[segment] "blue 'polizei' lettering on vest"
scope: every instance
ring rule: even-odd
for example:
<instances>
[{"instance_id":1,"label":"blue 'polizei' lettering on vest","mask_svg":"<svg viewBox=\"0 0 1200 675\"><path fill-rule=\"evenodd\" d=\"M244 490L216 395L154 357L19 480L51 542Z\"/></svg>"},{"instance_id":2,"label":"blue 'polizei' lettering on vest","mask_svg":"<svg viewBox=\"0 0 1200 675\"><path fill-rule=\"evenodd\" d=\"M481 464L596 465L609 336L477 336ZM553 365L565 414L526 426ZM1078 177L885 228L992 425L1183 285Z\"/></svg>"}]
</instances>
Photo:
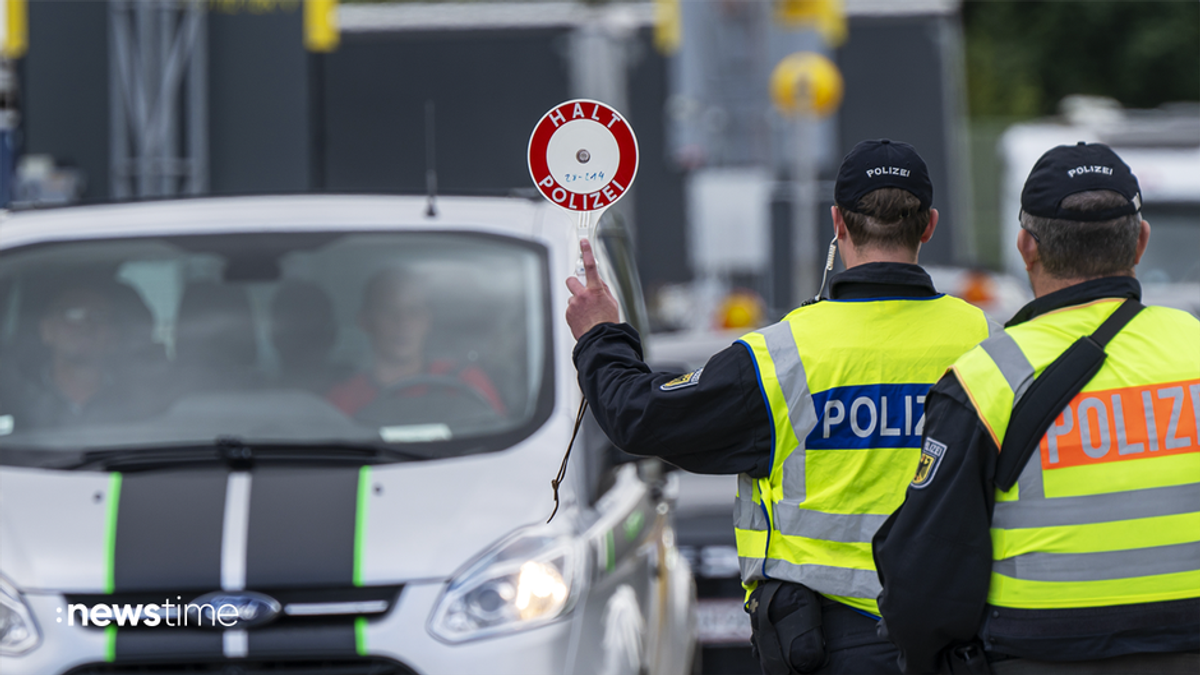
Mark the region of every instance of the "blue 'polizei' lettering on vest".
<instances>
[{"instance_id":1,"label":"blue 'polizei' lettering on vest","mask_svg":"<svg viewBox=\"0 0 1200 675\"><path fill-rule=\"evenodd\" d=\"M920 448L924 422L924 401L931 384L884 384L837 387L812 395L818 421L806 440L806 447L811 449Z\"/></svg>"}]
</instances>

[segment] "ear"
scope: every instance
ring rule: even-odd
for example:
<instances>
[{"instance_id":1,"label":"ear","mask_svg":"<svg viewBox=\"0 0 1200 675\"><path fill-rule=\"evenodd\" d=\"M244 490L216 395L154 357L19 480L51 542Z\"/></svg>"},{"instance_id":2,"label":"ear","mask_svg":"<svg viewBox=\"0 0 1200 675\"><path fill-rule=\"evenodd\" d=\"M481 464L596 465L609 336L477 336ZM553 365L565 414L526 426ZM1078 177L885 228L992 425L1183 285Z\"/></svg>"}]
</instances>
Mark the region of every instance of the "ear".
<instances>
[{"instance_id":1,"label":"ear","mask_svg":"<svg viewBox=\"0 0 1200 675\"><path fill-rule=\"evenodd\" d=\"M843 243L849 241L849 237L848 230L839 208L835 205L831 207L831 214L835 229L835 235L839 243Z\"/></svg>"},{"instance_id":2,"label":"ear","mask_svg":"<svg viewBox=\"0 0 1200 675\"><path fill-rule=\"evenodd\" d=\"M922 234L920 240L922 244L929 242L932 237L939 219L939 213L936 208L931 208L929 222Z\"/></svg>"},{"instance_id":3,"label":"ear","mask_svg":"<svg viewBox=\"0 0 1200 675\"><path fill-rule=\"evenodd\" d=\"M1135 262L1135 266L1139 263L1147 247L1150 236L1150 225L1146 220L1141 220L1140 229L1137 244Z\"/></svg>"},{"instance_id":4,"label":"ear","mask_svg":"<svg viewBox=\"0 0 1200 675\"><path fill-rule=\"evenodd\" d=\"M1027 271L1031 270L1033 266L1039 259L1037 242L1027 230L1021 229L1018 234L1017 243L1018 250L1025 264Z\"/></svg>"}]
</instances>

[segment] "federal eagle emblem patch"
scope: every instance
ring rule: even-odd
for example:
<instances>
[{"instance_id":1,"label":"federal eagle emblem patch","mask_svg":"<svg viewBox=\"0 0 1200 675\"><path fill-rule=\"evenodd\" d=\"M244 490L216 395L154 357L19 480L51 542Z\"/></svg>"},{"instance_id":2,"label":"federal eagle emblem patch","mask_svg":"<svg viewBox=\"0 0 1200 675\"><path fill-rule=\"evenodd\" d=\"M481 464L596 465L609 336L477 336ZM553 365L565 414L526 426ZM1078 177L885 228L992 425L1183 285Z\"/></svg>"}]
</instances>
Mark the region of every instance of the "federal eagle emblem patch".
<instances>
[{"instance_id":1,"label":"federal eagle emblem patch","mask_svg":"<svg viewBox=\"0 0 1200 675\"><path fill-rule=\"evenodd\" d=\"M946 445L931 438L926 438L923 445L918 467L915 476L910 485L914 489L922 489L928 486L934 477L947 449Z\"/></svg>"},{"instance_id":2,"label":"federal eagle emblem patch","mask_svg":"<svg viewBox=\"0 0 1200 675\"><path fill-rule=\"evenodd\" d=\"M671 391L697 385L699 381L703 368L701 368L677 377L660 386L661 391Z\"/></svg>"}]
</instances>

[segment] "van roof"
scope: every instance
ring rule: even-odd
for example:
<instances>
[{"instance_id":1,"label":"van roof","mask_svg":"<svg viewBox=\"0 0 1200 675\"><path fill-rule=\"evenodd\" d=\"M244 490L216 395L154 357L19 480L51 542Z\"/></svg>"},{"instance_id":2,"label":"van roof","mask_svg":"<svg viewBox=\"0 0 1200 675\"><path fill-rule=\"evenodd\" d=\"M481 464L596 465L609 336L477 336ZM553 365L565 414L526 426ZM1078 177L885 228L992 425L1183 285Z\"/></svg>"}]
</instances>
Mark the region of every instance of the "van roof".
<instances>
[{"instance_id":1,"label":"van roof","mask_svg":"<svg viewBox=\"0 0 1200 675\"><path fill-rule=\"evenodd\" d=\"M440 229L479 231L529 238L540 237L547 205L520 198L438 197L436 216L426 216L428 201L424 196L340 195L295 195L177 199L3 213L0 217L0 249L50 241L165 235L317 230Z\"/></svg>"}]
</instances>

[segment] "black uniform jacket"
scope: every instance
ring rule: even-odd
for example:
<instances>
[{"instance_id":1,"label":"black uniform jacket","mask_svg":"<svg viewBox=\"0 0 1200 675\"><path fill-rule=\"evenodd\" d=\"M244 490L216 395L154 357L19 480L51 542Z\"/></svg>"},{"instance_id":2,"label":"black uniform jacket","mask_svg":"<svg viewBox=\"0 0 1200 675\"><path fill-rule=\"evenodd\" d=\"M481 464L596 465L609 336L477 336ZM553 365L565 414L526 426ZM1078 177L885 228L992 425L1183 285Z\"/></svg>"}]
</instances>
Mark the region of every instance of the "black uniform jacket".
<instances>
[{"instance_id":1,"label":"black uniform jacket","mask_svg":"<svg viewBox=\"0 0 1200 675\"><path fill-rule=\"evenodd\" d=\"M1089 660L1129 653L1200 650L1200 601L1188 600L1128 606L1053 610L1019 610L989 606L986 602L992 564L990 529L994 503L994 475L999 452L955 375L948 373L931 390L925 405L927 423L923 435L946 445L946 450L929 483L919 490L909 488L904 504L886 521L874 538L874 557L883 588L879 603L888 638L901 649L901 667L908 673L937 672L942 649L980 637L992 660L1012 656L1051 661ZM1104 298L1140 298L1140 284L1131 277L1109 277L1078 284L1038 298L1027 305L1006 325L1011 326L1056 309Z\"/></svg>"},{"instance_id":2,"label":"black uniform jacket","mask_svg":"<svg viewBox=\"0 0 1200 675\"><path fill-rule=\"evenodd\" d=\"M685 383L670 384L679 373L652 372L644 362L639 337L630 325L606 323L593 328L579 338L574 354L579 383L598 423L614 444L632 454L658 456L688 471L705 474L746 473L755 478L769 476L772 449L771 420L748 348L738 342L716 354ZM937 294L928 275L919 266L899 263L866 263L837 274L831 280L830 296L835 299L857 299L893 297L929 297Z\"/></svg>"}]
</instances>

